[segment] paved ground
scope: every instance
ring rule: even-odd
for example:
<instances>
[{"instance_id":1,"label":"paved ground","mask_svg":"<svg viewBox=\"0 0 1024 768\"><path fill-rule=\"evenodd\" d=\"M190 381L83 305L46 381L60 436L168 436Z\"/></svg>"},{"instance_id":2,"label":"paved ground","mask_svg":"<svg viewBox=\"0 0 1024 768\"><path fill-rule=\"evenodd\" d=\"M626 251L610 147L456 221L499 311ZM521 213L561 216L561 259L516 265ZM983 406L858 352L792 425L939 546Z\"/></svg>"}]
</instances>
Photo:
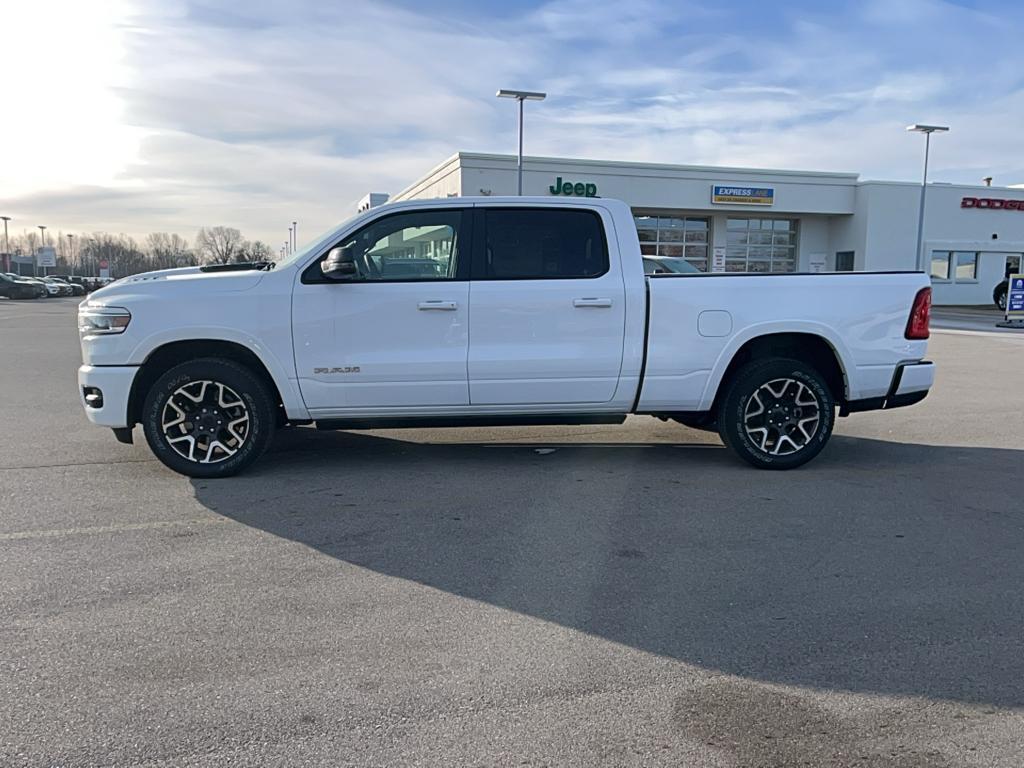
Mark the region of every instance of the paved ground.
<instances>
[{"instance_id":1,"label":"paved ground","mask_svg":"<svg viewBox=\"0 0 1024 768\"><path fill-rule=\"evenodd\" d=\"M1005 333L1022 335L1020 330L1000 328L995 324L1004 320L1006 314L993 306L982 307L968 306L943 306L933 308L932 327L938 329L953 329Z\"/></svg>"},{"instance_id":2,"label":"paved ground","mask_svg":"<svg viewBox=\"0 0 1024 768\"><path fill-rule=\"evenodd\" d=\"M932 397L913 409L841 419L838 438L814 464L793 473L762 473L739 464L709 436L640 417L619 428L281 434L274 451L248 476L195 483L164 470L142 446L121 446L80 414L73 381L77 354L72 300L0 305L0 765L358 765L1019 766L1024 741L1024 525L1021 397L1024 338L938 332L931 347L941 375Z\"/></svg>"}]
</instances>

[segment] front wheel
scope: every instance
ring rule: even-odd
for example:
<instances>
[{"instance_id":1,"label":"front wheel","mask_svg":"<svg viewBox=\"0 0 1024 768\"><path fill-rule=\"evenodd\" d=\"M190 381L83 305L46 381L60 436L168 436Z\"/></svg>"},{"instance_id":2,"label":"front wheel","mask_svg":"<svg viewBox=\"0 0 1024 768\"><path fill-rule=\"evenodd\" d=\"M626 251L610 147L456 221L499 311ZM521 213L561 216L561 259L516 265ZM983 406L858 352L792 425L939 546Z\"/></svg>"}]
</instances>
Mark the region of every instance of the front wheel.
<instances>
[{"instance_id":1,"label":"front wheel","mask_svg":"<svg viewBox=\"0 0 1024 768\"><path fill-rule=\"evenodd\" d=\"M744 460L756 467L766 469L790 469L802 465L816 456L829 440L834 426L835 410L834 399L824 379L815 369L800 361L788 359L772 359L752 362L739 369L728 384L718 412L719 433L726 445Z\"/></svg>"},{"instance_id":2,"label":"front wheel","mask_svg":"<svg viewBox=\"0 0 1024 768\"><path fill-rule=\"evenodd\" d=\"M159 460L173 470L187 476L209 478L226 477L242 471L262 455L270 443L275 425L274 403L263 381L246 367L232 361L205 357L180 364L161 375L150 389L143 407L143 430L150 448Z\"/></svg>"}]
</instances>

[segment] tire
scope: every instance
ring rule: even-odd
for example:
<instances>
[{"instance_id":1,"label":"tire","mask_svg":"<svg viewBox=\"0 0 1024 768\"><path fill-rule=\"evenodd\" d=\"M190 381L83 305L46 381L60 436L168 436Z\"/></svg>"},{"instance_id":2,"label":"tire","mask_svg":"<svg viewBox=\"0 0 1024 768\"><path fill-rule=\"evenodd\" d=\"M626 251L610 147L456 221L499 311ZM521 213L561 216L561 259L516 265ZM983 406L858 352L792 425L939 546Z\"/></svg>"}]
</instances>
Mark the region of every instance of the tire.
<instances>
[{"instance_id":1,"label":"tire","mask_svg":"<svg viewBox=\"0 0 1024 768\"><path fill-rule=\"evenodd\" d=\"M994 303L998 309L1005 312L1007 303L1008 287L1006 286L999 286L994 293Z\"/></svg>"},{"instance_id":2,"label":"tire","mask_svg":"<svg viewBox=\"0 0 1024 768\"><path fill-rule=\"evenodd\" d=\"M202 358L177 365L159 377L146 395L142 413L143 432L153 453L166 466L178 473L196 478L220 478L237 474L259 459L270 444L275 428L275 402L263 381L249 369L234 361L212 358Z\"/></svg>"},{"instance_id":3,"label":"tire","mask_svg":"<svg viewBox=\"0 0 1024 768\"><path fill-rule=\"evenodd\" d=\"M727 384L718 412L719 433L724 443L742 459L757 468L782 470L795 468L811 460L824 448L832 433L835 420L835 401L824 378L812 367L797 360L777 358L751 362L739 369Z\"/></svg>"}]
</instances>

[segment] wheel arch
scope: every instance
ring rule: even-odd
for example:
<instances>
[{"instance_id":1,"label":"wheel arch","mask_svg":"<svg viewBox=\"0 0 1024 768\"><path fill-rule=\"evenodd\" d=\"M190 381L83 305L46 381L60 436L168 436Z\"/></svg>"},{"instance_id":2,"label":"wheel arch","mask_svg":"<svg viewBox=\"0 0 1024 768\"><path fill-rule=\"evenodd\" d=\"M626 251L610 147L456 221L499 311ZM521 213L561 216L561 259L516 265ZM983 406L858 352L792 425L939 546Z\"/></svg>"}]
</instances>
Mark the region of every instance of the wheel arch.
<instances>
[{"instance_id":1,"label":"wheel arch","mask_svg":"<svg viewBox=\"0 0 1024 768\"><path fill-rule=\"evenodd\" d=\"M849 378L843 363L843 357L834 344L825 335L812 331L787 331L760 334L744 340L725 362L716 367L719 373L710 384L704 399L710 399L708 410L712 413L716 412L727 383L741 367L752 361L779 358L796 359L809 365L822 374L837 405L841 405L848 400Z\"/></svg>"},{"instance_id":2,"label":"wheel arch","mask_svg":"<svg viewBox=\"0 0 1024 768\"><path fill-rule=\"evenodd\" d=\"M266 365L257 354L243 345L236 342L216 339L194 339L168 342L152 350L140 367L133 380L129 397L127 418L129 426L139 422L144 401L149 390L161 375L176 365L196 359L207 357L231 360L245 366L263 381L274 400L279 426L288 420L281 391Z\"/></svg>"}]
</instances>

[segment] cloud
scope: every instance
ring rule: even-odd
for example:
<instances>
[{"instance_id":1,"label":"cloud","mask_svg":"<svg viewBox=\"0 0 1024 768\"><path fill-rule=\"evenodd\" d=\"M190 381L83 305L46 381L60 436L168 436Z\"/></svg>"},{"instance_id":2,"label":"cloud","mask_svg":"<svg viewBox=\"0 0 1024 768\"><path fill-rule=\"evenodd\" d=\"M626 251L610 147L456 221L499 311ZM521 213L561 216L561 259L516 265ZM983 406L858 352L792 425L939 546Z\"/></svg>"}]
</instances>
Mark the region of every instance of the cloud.
<instances>
[{"instance_id":1,"label":"cloud","mask_svg":"<svg viewBox=\"0 0 1024 768\"><path fill-rule=\"evenodd\" d=\"M456 150L511 151L515 145L514 105L492 97L498 86L548 90L548 101L528 106L527 153L682 163L851 170L872 178L916 178L920 168L920 139L902 130L915 120L949 123L955 130L934 143L935 179L970 182L989 174L1004 182L1024 181L1024 160L1017 148L1016 129L1024 120L1024 79L1011 54L1024 27L1024 10L980 0L969 7L939 0L830 4L776 3L769 13L753 0L725 6L647 1L570 0L504 5L498 15L475 3L418 4L313 2L142 0L108 5L104 14L77 13L78 4L36 0L33 19L70 19L86 36L62 27L53 33L66 44L44 68L3 60L21 104L43 84L50 109L3 125L4 161L0 192L17 225L128 232L175 231L190 237L200 225L227 224L273 244L283 241L292 218L309 237L350 214L355 200L368 191L397 191ZM72 110L52 109L69 98Z\"/></svg>"}]
</instances>

